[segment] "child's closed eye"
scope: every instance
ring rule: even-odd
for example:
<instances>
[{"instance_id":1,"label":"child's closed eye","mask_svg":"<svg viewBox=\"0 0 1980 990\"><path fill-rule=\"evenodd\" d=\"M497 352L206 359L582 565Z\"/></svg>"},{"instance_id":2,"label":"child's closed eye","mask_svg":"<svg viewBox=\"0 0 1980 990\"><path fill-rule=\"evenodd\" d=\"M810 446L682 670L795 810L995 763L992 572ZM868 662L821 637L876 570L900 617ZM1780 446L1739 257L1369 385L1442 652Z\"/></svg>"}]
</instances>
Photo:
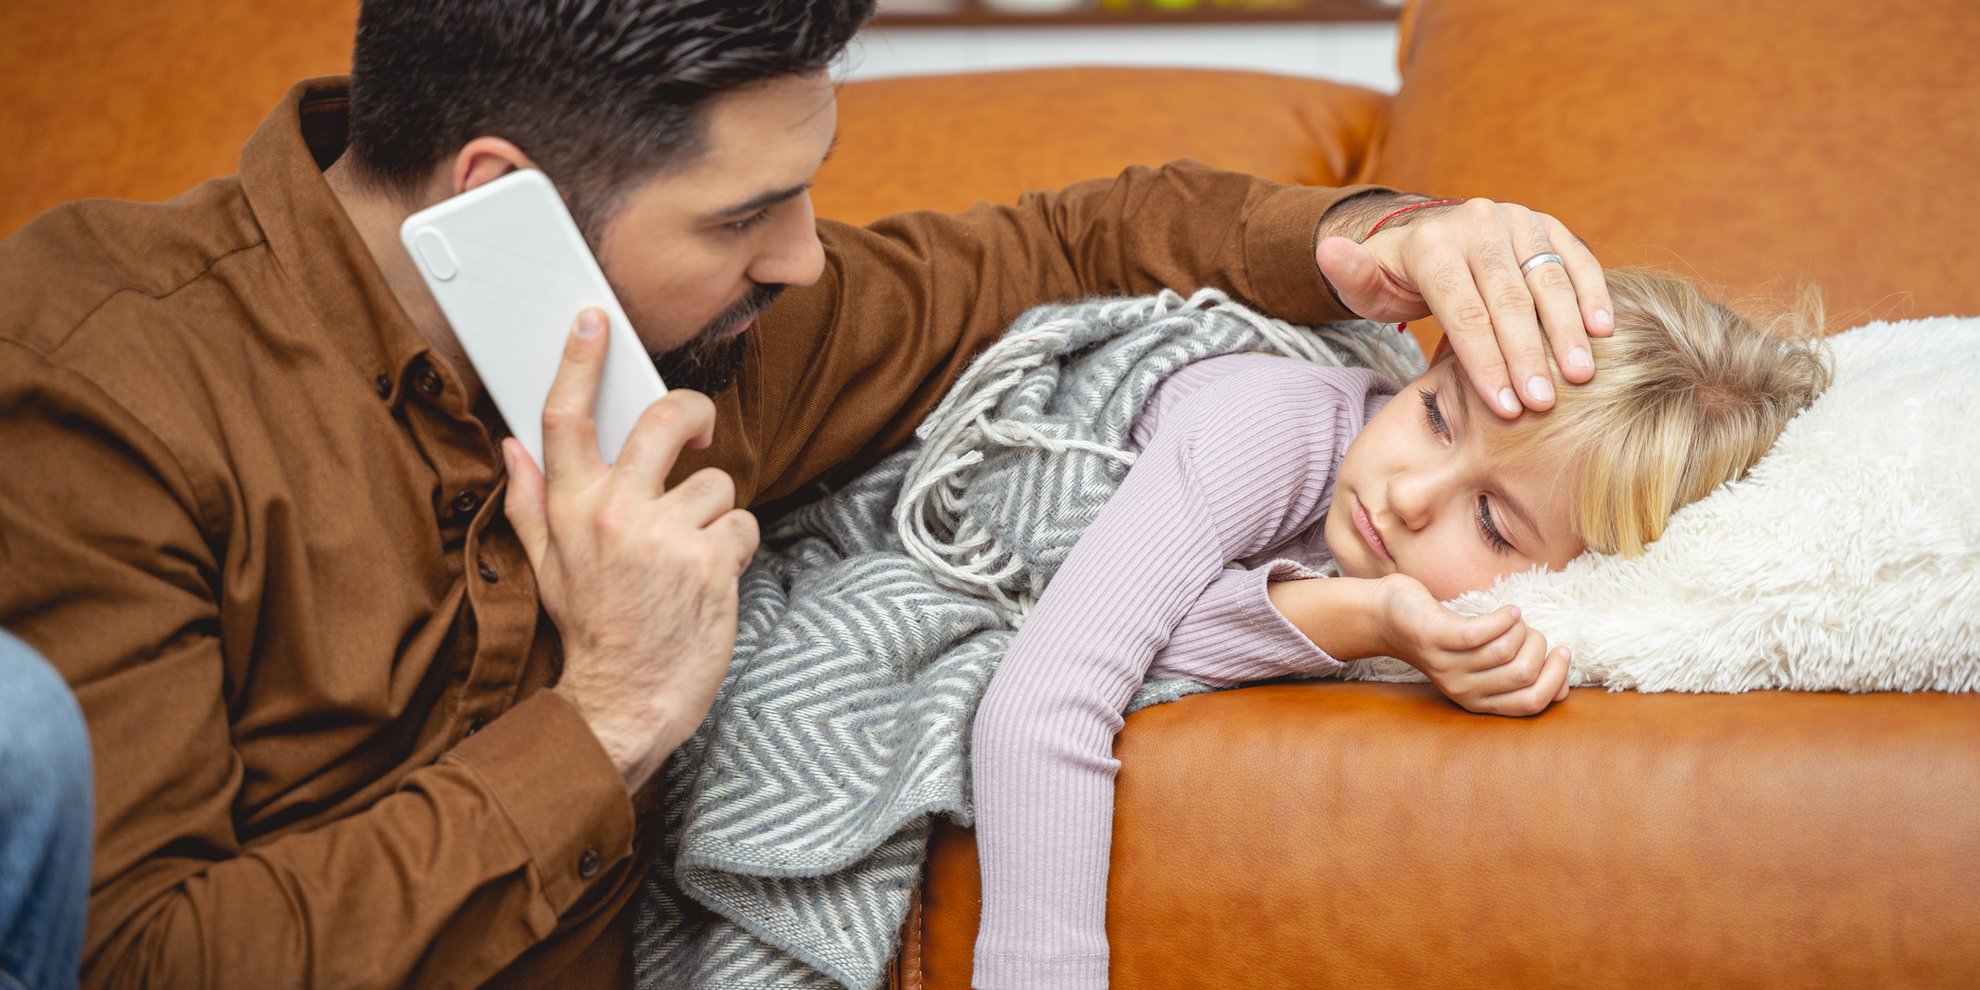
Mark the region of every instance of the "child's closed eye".
<instances>
[{"instance_id":1,"label":"child's closed eye","mask_svg":"<svg viewBox=\"0 0 1980 990\"><path fill-rule=\"evenodd\" d=\"M1513 549L1512 545L1499 531L1492 516L1488 496L1482 493L1478 496L1476 515L1481 534L1496 553L1507 553Z\"/></svg>"},{"instance_id":2,"label":"child's closed eye","mask_svg":"<svg viewBox=\"0 0 1980 990\"><path fill-rule=\"evenodd\" d=\"M1424 417L1426 425L1439 437L1448 440L1451 436L1449 426L1438 405L1438 397L1435 391L1419 388L1418 393L1424 407Z\"/></svg>"},{"instance_id":3,"label":"child's closed eye","mask_svg":"<svg viewBox=\"0 0 1980 990\"><path fill-rule=\"evenodd\" d=\"M1493 517L1488 496L1482 493L1477 496L1475 516L1481 536L1494 552L1503 554L1512 551L1513 545L1500 531ZM1438 393L1428 389L1419 389L1418 393L1424 409L1424 420L1429 429L1440 438L1448 440L1452 437L1450 427L1438 404Z\"/></svg>"}]
</instances>

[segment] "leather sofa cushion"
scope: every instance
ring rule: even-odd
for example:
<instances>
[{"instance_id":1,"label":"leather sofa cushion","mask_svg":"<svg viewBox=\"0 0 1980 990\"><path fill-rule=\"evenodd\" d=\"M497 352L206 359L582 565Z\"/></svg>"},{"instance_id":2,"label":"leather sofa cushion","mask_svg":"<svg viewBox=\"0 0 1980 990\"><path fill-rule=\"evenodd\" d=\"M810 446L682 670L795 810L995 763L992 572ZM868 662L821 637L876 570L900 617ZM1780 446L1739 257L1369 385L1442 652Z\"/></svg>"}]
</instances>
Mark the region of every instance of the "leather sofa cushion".
<instances>
[{"instance_id":1,"label":"leather sofa cushion","mask_svg":"<svg viewBox=\"0 0 1980 990\"><path fill-rule=\"evenodd\" d=\"M1442 700L1431 687L1321 681L1245 688L1148 708L1129 717L1115 749L1120 768L1108 912L1112 985L1137 990L1208 987L1770 987L1967 986L1980 969L1979 910L1966 882L1980 863L1980 774L1970 756L1980 744L1980 696L1920 693L1687 695L1581 690L1537 720L1473 716ZM981 891L970 833L948 826L936 834L923 893L917 974L926 990L967 988Z\"/></svg>"}]
</instances>

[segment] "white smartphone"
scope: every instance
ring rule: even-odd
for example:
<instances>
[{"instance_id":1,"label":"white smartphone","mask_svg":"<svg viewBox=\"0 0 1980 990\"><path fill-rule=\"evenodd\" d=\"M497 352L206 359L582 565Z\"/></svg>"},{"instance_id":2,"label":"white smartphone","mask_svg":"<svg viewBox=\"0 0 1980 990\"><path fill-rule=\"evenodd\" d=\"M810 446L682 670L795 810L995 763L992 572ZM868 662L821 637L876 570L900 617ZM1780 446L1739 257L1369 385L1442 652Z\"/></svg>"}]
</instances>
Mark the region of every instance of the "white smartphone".
<instances>
[{"instance_id":1,"label":"white smartphone","mask_svg":"<svg viewBox=\"0 0 1980 990\"><path fill-rule=\"evenodd\" d=\"M522 168L411 215L401 226L401 239L514 437L521 441L539 466L544 465L540 419L571 328L582 309L595 306L609 315L609 347L594 413L601 455L607 463L615 461L640 413L664 394L666 388L555 187L540 170Z\"/></svg>"}]
</instances>

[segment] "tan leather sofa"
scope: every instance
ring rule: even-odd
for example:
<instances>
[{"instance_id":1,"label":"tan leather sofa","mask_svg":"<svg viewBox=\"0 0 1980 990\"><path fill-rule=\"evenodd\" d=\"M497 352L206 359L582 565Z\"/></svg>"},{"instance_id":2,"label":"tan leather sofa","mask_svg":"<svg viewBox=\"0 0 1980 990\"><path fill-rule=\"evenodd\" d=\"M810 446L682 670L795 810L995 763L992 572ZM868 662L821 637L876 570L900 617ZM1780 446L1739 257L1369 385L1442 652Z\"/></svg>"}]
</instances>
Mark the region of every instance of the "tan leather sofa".
<instances>
[{"instance_id":1,"label":"tan leather sofa","mask_svg":"<svg viewBox=\"0 0 1980 990\"><path fill-rule=\"evenodd\" d=\"M1109 923L1116 987L1977 987L1980 976L1980 697L1936 695L1642 695L1584 690L1538 719L1468 716L1427 688L1321 683L1256 687L1189 699L1131 716L1123 735ZM1510 199L1558 214L1608 262L1672 266L1740 293L1820 283L1838 328L1870 319L1980 312L1974 169L1980 154L1980 10L1961 0L1419 0L1404 12L1400 95L1238 72L1063 70L852 84L842 93L842 145L816 191L820 214L857 221L908 208L952 209L1181 156L1294 182L1376 181L1426 193ZM346 66L354 0L148 4L72 0L0 6L0 233L53 203L85 195L164 196L230 168L241 141L292 80ZM902 988L966 988L980 887L968 831L941 831L892 982Z\"/></svg>"},{"instance_id":2,"label":"tan leather sofa","mask_svg":"<svg viewBox=\"0 0 1980 990\"><path fill-rule=\"evenodd\" d=\"M1645 695L1584 690L1535 720L1463 714L1428 688L1323 683L1247 687L1132 715L1123 733L1109 913L1113 985L1120 988L1491 987L1974 987L1980 976L1980 696L1880 694ZM1290 181L1377 181L1417 192L1519 201L1562 217L1610 264L1653 264L1689 273L1736 295L1786 292L1808 278L1823 288L1837 330L1870 319L1980 313L1974 172L1980 148L1980 7L1943 0L1628 0L1417 0L1402 18L1402 91L1392 99L1318 82L1204 73L1071 71L870 83L845 90L842 146L818 192L822 212L856 220L918 205L949 209L1181 154ZM894 983L940 990L967 988L980 888L968 831L940 831Z\"/></svg>"}]
</instances>

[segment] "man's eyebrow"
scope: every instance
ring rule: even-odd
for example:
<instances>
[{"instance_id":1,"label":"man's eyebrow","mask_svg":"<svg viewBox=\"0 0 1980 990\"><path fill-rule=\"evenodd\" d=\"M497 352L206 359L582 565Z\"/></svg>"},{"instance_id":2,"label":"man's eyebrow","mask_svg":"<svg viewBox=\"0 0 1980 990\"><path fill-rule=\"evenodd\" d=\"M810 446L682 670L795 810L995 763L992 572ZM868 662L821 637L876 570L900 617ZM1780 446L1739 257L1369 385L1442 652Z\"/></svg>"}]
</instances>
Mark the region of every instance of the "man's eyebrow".
<instances>
[{"instance_id":1,"label":"man's eyebrow","mask_svg":"<svg viewBox=\"0 0 1980 990\"><path fill-rule=\"evenodd\" d=\"M707 222L716 222L751 213L791 200L812 188L812 184L808 181L793 187L770 191L759 195L745 202L707 214L703 219ZM825 162L830 160L838 142L838 136L836 132L820 163L821 167Z\"/></svg>"},{"instance_id":2,"label":"man's eyebrow","mask_svg":"<svg viewBox=\"0 0 1980 990\"><path fill-rule=\"evenodd\" d=\"M1472 400L1471 389L1458 370L1458 362L1454 359L1449 362L1449 388L1458 396L1454 410L1455 432L1463 432L1472 420L1469 404ZM1496 490L1508 509L1535 538L1544 542L1545 538L1532 516L1511 493L1508 487L1502 485Z\"/></svg>"},{"instance_id":3,"label":"man's eyebrow","mask_svg":"<svg viewBox=\"0 0 1980 990\"><path fill-rule=\"evenodd\" d=\"M793 187L766 192L739 204L707 214L703 219L710 222L717 222L752 213L791 200L811 189L811 184L807 182Z\"/></svg>"}]
</instances>

